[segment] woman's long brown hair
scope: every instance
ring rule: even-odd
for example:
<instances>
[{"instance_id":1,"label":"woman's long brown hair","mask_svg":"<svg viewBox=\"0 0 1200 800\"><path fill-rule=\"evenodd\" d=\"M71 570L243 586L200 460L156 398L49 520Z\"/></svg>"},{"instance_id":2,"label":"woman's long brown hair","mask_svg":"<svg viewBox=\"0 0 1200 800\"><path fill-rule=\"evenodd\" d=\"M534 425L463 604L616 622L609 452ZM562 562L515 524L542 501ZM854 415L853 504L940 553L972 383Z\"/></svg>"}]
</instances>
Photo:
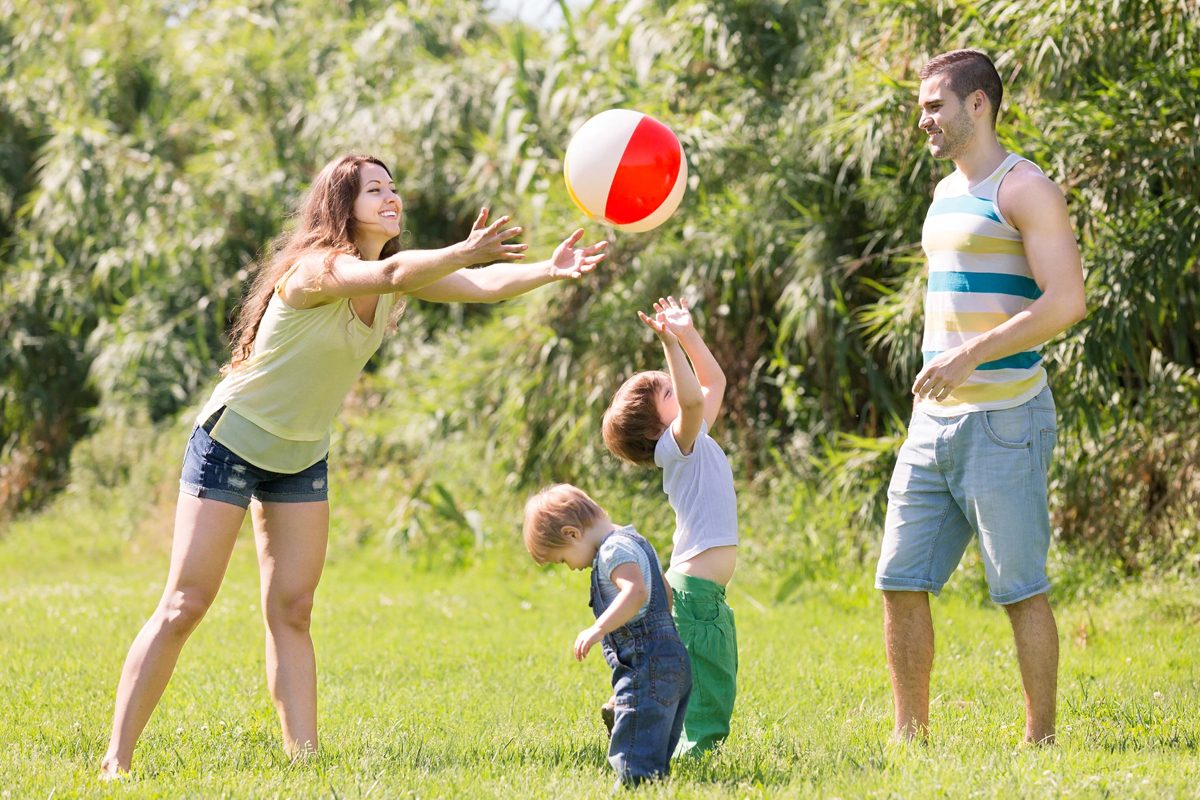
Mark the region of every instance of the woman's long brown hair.
<instances>
[{"instance_id":1,"label":"woman's long brown hair","mask_svg":"<svg viewBox=\"0 0 1200 800\"><path fill-rule=\"evenodd\" d=\"M221 373L235 369L250 356L258 330L277 282L300 257L315 252L325 252L325 270L330 269L335 258L343 253L362 258L354 242L353 206L360 189L360 171L363 164L376 164L392 175L387 166L378 159L368 155L348 154L331 161L318 174L295 214L296 227L279 235L270 246L267 255L260 259L255 276L249 284L230 334L232 346L231 360ZM400 236L385 243L379 258L386 258L400 250Z\"/></svg>"}]
</instances>

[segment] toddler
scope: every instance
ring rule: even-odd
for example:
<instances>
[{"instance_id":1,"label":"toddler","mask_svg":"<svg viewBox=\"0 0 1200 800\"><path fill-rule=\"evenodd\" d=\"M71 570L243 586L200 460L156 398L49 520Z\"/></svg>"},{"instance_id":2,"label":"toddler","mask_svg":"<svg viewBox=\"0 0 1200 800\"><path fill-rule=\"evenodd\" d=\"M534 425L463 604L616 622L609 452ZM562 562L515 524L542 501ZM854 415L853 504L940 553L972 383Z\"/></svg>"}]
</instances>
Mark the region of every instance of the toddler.
<instances>
[{"instance_id":1,"label":"toddler","mask_svg":"<svg viewBox=\"0 0 1200 800\"><path fill-rule=\"evenodd\" d=\"M617 772L619 784L630 786L669 774L669 761L679 741L691 686L691 671L688 655L680 640L669 608L669 594L654 548L631 526L615 526L606 513L585 492L569 484L556 484L542 490L526 502L523 531L526 548L538 564L561 563L576 571L591 567L590 603L596 622L579 633L574 642L574 657L581 661L596 643L601 643L603 655L612 670L614 717L607 758Z\"/></svg>"}]
</instances>

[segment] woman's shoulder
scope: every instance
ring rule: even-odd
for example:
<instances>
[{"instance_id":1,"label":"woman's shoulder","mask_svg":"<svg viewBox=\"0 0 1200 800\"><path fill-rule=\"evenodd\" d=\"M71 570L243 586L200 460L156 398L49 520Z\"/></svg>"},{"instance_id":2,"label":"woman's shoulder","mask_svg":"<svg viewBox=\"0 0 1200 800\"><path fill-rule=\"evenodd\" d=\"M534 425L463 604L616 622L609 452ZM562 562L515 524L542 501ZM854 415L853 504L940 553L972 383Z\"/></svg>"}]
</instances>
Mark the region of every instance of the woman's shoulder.
<instances>
[{"instance_id":1,"label":"woman's shoulder","mask_svg":"<svg viewBox=\"0 0 1200 800\"><path fill-rule=\"evenodd\" d=\"M340 253L332 248L315 248L298 254L290 265L286 267L275 286L275 296L281 299L286 306L294 310L306 310L335 302L338 298L322 298L318 297L321 277Z\"/></svg>"}]
</instances>

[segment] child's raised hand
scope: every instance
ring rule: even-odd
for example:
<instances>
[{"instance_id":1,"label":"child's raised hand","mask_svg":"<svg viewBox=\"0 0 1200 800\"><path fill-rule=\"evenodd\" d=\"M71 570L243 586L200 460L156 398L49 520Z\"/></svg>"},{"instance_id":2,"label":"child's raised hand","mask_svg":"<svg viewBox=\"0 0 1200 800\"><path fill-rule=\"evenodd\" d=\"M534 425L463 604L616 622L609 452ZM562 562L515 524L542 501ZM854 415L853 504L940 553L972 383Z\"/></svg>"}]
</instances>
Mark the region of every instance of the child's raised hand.
<instances>
[{"instance_id":1,"label":"child's raised hand","mask_svg":"<svg viewBox=\"0 0 1200 800\"><path fill-rule=\"evenodd\" d=\"M685 299L680 301L669 295L666 299L661 298L653 304L658 317L664 320L668 329L677 336L681 335L694 328L692 318Z\"/></svg>"},{"instance_id":2,"label":"child's raised hand","mask_svg":"<svg viewBox=\"0 0 1200 800\"><path fill-rule=\"evenodd\" d=\"M672 345L677 343L678 339L674 332L670 330L664 316L661 312L657 312L654 318L649 317L639 310L638 315L642 322L653 330L657 336L664 345Z\"/></svg>"},{"instance_id":3,"label":"child's raised hand","mask_svg":"<svg viewBox=\"0 0 1200 800\"><path fill-rule=\"evenodd\" d=\"M483 207L473 225L470 234L460 245L472 265L499 261L519 261L525 258L526 244L509 244L508 241L522 233L523 228L513 227L502 230L503 226L511 219L508 215L502 216L489 226L487 223L489 212L488 207Z\"/></svg>"},{"instance_id":4,"label":"child's raised hand","mask_svg":"<svg viewBox=\"0 0 1200 800\"><path fill-rule=\"evenodd\" d=\"M604 250L609 242L603 240L588 247L577 248L575 246L585 233L581 227L575 231L556 248L551 258L551 276L557 279L567 278L575 279L592 270L606 255Z\"/></svg>"},{"instance_id":5,"label":"child's raised hand","mask_svg":"<svg viewBox=\"0 0 1200 800\"><path fill-rule=\"evenodd\" d=\"M603 633L598 626L593 625L579 633L574 644L574 655L577 661L581 661L585 658L592 647L603 638Z\"/></svg>"}]
</instances>

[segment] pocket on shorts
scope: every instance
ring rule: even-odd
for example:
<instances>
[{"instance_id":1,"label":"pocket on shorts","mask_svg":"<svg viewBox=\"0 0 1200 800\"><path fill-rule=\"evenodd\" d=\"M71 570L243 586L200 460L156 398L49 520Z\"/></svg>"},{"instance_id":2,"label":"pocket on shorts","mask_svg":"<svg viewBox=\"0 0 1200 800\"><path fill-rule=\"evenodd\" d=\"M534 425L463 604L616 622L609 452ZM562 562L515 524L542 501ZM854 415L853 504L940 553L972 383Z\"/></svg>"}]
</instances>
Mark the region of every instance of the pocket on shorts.
<instances>
[{"instance_id":1,"label":"pocket on shorts","mask_svg":"<svg viewBox=\"0 0 1200 800\"><path fill-rule=\"evenodd\" d=\"M983 411L981 419L983 429L990 440L999 446L1011 449L1028 449L1032 442L1032 422L1029 410L1025 405L1010 409Z\"/></svg>"},{"instance_id":2,"label":"pocket on shorts","mask_svg":"<svg viewBox=\"0 0 1200 800\"><path fill-rule=\"evenodd\" d=\"M669 705L679 701L690 684L690 667L686 650L679 646L679 652L658 652L649 658L650 695L662 705Z\"/></svg>"},{"instance_id":3,"label":"pocket on shorts","mask_svg":"<svg viewBox=\"0 0 1200 800\"><path fill-rule=\"evenodd\" d=\"M676 622L712 623L718 621L720 608L716 601L710 599L694 600L690 601L676 597L675 601L681 613L680 618Z\"/></svg>"}]
</instances>

